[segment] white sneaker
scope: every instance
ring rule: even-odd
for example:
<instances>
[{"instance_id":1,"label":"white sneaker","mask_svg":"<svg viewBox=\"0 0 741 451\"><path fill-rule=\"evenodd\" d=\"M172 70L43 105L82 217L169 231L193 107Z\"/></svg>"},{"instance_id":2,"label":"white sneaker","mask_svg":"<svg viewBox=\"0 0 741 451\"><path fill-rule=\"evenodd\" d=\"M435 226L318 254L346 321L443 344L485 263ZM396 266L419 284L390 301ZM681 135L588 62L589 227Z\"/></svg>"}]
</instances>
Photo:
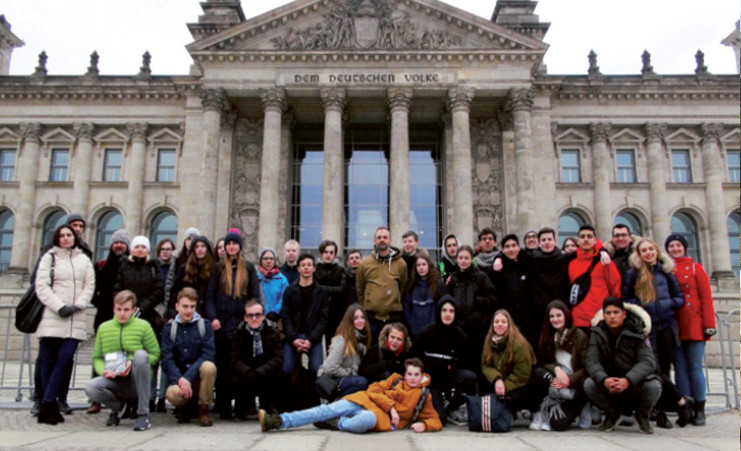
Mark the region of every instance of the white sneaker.
<instances>
[{"instance_id":1,"label":"white sneaker","mask_svg":"<svg viewBox=\"0 0 741 451\"><path fill-rule=\"evenodd\" d=\"M541 428L542 431L552 431L549 421L543 421Z\"/></svg>"},{"instance_id":2,"label":"white sneaker","mask_svg":"<svg viewBox=\"0 0 741 451\"><path fill-rule=\"evenodd\" d=\"M543 425L542 416L540 412L536 412L533 416L532 418L533 418L529 426L529 429L534 430L542 430Z\"/></svg>"},{"instance_id":3,"label":"white sneaker","mask_svg":"<svg viewBox=\"0 0 741 451\"><path fill-rule=\"evenodd\" d=\"M580 413L579 424L578 423L579 428L584 429L590 429L592 425L592 418L589 404L586 404L583 408Z\"/></svg>"}]
</instances>

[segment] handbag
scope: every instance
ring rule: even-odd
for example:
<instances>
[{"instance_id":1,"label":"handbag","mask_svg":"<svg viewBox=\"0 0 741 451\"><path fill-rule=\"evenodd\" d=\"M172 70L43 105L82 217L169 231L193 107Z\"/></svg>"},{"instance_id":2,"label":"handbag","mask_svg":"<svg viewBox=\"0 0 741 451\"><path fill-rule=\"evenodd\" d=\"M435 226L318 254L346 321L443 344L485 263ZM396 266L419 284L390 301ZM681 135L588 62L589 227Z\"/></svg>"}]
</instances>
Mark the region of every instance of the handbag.
<instances>
[{"instance_id":1,"label":"handbag","mask_svg":"<svg viewBox=\"0 0 741 451\"><path fill-rule=\"evenodd\" d=\"M570 305L578 305L584 298L589 291L591 286L591 273L600 260L599 253L593 260L587 271L576 278L573 283L570 289L569 299Z\"/></svg>"},{"instance_id":2,"label":"handbag","mask_svg":"<svg viewBox=\"0 0 741 451\"><path fill-rule=\"evenodd\" d=\"M482 396L476 396L464 395L467 399L468 423L469 431L482 432L508 432L511 427L513 419L511 411L507 408L502 400L495 394L490 394Z\"/></svg>"},{"instance_id":3,"label":"handbag","mask_svg":"<svg viewBox=\"0 0 741 451\"><path fill-rule=\"evenodd\" d=\"M15 322L15 326L18 331L25 333L35 333L42 318L45 307L36 294L35 283L32 283L22 297L16 307ZM52 263L50 273L51 286L53 287L54 278L55 254L51 252Z\"/></svg>"},{"instance_id":4,"label":"handbag","mask_svg":"<svg viewBox=\"0 0 741 451\"><path fill-rule=\"evenodd\" d=\"M326 399L331 402L337 398L339 394L339 386L335 379L331 377L326 374L322 374L321 376L317 377L316 382L316 389L320 397Z\"/></svg>"}]
</instances>

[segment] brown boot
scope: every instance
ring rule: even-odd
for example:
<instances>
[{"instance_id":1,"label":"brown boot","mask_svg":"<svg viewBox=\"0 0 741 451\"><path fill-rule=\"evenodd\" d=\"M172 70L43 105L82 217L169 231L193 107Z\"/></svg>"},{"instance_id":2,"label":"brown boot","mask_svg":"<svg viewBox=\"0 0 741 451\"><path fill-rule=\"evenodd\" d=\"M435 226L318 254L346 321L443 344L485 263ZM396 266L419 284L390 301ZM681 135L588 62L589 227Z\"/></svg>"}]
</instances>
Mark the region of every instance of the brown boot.
<instances>
[{"instance_id":1,"label":"brown boot","mask_svg":"<svg viewBox=\"0 0 741 451\"><path fill-rule=\"evenodd\" d=\"M198 410L198 421L200 426L205 427L209 427L213 425L212 421L209 415L208 407L207 405L203 406L199 405Z\"/></svg>"},{"instance_id":2,"label":"brown boot","mask_svg":"<svg viewBox=\"0 0 741 451\"><path fill-rule=\"evenodd\" d=\"M92 402L89 407L88 407L86 412L89 414L96 414L100 412L101 408L101 404L97 402Z\"/></svg>"}]
</instances>

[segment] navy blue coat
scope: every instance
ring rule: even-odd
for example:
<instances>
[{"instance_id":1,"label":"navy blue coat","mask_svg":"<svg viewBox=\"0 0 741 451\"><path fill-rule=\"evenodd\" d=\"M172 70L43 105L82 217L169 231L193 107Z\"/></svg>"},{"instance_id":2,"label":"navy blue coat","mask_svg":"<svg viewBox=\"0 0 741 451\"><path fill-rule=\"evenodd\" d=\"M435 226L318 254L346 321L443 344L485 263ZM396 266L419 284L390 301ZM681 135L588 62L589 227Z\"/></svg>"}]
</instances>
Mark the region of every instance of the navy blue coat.
<instances>
[{"instance_id":1,"label":"navy blue coat","mask_svg":"<svg viewBox=\"0 0 741 451\"><path fill-rule=\"evenodd\" d=\"M641 300L636 297L635 290L635 286L638 272L635 268L628 270L622 282L622 293L624 302L638 305L644 308L650 316L653 329L663 329L676 323L675 312L684 305L684 297L680 287L676 278L669 268L669 272L664 271L664 267L660 261L651 268L655 280L656 300L650 304L642 305Z\"/></svg>"},{"instance_id":2,"label":"navy blue coat","mask_svg":"<svg viewBox=\"0 0 741 451\"><path fill-rule=\"evenodd\" d=\"M178 315L173 322L166 323L163 329L161 348L161 356L162 366L168 378L168 385L175 385L181 377L185 377L189 382L193 383L198 379L200 366L206 361L215 362L215 349L214 332L208 320L203 320L205 333L203 337L200 336L197 320L201 316L196 314L190 323L181 323ZM171 329L174 321L178 322L175 341L171 341Z\"/></svg>"},{"instance_id":3,"label":"navy blue coat","mask_svg":"<svg viewBox=\"0 0 741 451\"><path fill-rule=\"evenodd\" d=\"M208 284L205 307L206 317L210 320L218 319L221 324L221 329L215 332L215 339L222 339L231 340L234 332L243 319L244 313L244 307L247 300L252 299L259 299L259 280L254 265L246 260L245 265L248 278L247 294L239 297L233 296L233 293L226 293L221 290L221 277L224 267L222 262L217 263L213 270Z\"/></svg>"},{"instance_id":4,"label":"navy blue coat","mask_svg":"<svg viewBox=\"0 0 741 451\"><path fill-rule=\"evenodd\" d=\"M404 314L412 336L415 337L423 331L428 326L435 323L436 302L444 293L445 286L443 282L439 280L438 296L434 297L430 288L428 280L419 280L417 284L409 289L406 293L404 300Z\"/></svg>"}]
</instances>

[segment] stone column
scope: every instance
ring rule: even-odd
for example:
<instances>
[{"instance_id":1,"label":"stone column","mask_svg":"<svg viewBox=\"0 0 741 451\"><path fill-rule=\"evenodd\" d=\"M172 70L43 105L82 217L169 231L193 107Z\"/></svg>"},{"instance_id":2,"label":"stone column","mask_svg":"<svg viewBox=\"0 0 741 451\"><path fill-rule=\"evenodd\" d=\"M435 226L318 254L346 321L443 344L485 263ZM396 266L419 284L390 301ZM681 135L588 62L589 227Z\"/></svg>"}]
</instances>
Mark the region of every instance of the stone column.
<instances>
[{"instance_id":1,"label":"stone column","mask_svg":"<svg viewBox=\"0 0 741 451\"><path fill-rule=\"evenodd\" d=\"M32 236L36 197L36 184L38 173L41 123L21 123L20 128L23 139L22 152L17 161L19 187L18 194L13 237L13 244L9 268L9 272L13 272L23 274L27 273L30 263L29 259L30 255L36 256L37 252L32 251Z\"/></svg>"},{"instance_id":2,"label":"stone column","mask_svg":"<svg viewBox=\"0 0 741 451\"><path fill-rule=\"evenodd\" d=\"M454 208L455 202L454 197L455 193L453 165L454 158L453 139L452 118L446 106L441 110L440 122L444 132L444 150L445 154L443 170L444 172L444 204L445 208L444 219L444 234L455 233L455 223Z\"/></svg>"},{"instance_id":3,"label":"stone column","mask_svg":"<svg viewBox=\"0 0 741 451\"><path fill-rule=\"evenodd\" d=\"M535 214L534 207L534 201L533 180L531 172L533 151L532 147L532 133L531 114L534 93L531 88L510 89L508 100L508 109L512 110L515 147L515 157L517 196L517 229L524 230L536 226L533 216Z\"/></svg>"},{"instance_id":4,"label":"stone column","mask_svg":"<svg viewBox=\"0 0 741 451\"><path fill-rule=\"evenodd\" d=\"M346 91L341 88L321 88L320 95L325 114L324 133L322 216L322 239L332 239L340 246L344 243L344 218L344 155L342 119L345 103ZM342 252L338 248L338 255Z\"/></svg>"},{"instance_id":5,"label":"stone column","mask_svg":"<svg viewBox=\"0 0 741 451\"><path fill-rule=\"evenodd\" d=\"M670 219L667 214L666 185L665 169L667 164L667 159L662 144L667 127L664 123L647 123L644 127L644 132L647 138L647 156L650 187L649 186L651 221L652 225L653 237L657 242L662 242L670 233Z\"/></svg>"},{"instance_id":6,"label":"stone column","mask_svg":"<svg viewBox=\"0 0 741 451\"><path fill-rule=\"evenodd\" d=\"M610 185L609 177L612 166L610 155L607 144L607 140L611 129L611 125L607 123L593 123L588 126L592 137L592 156L594 188L594 197L595 227L597 237L601 239L607 239L611 236L612 220L611 216Z\"/></svg>"},{"instance_id":7,"label":"stone column","mask_svg":"<svg viewBox=\"0 0 741 451\"><path fill-rule=\"evenodd\" d=\"M144 123L128 123L126 126L131 139L131 145L128 164L127 178L128 182L127 199L127 210L125 220L125 225L132 237L141 234L142 228L142 215L143 193L144 171L146 152L146 136L148 128L148 124Z\"/></svg>"},{"instance_id":8,"label":"stone column","mask_svg":"<svg viewBox=\"0 0 741 451\"><path fill-rule=\"evenodd\" d=\"M203 89L199 94L203 110L202 139L202 155L200 177L200 181L184 181L185 183L198 182L201 186L198 202L200 206L197 226L202 233L211 238L216 236L215 224L216 220L218 165L219 142L222 112L227 103L226 92L222 89Z\"/></svg>"},{"instance_id":9,"label":"stone column","mask_svg":"<svg viewBox=\"0 0 741 451\"><path fill-rule=\"evenodd\" d=\"M77 123L73 126L75 135L77 136L77 146L74 157L73 180L73 190L72 211L81 213L87 220L88 216L89 192L89 185L91 174L93 151L93 144L92 137L94 133L94 125L91 123Z\"/></svg>"},{"instance_id":10,"label":"stone column","mask_svg":"<svg viewBox=\"0 0 741 451\"><path fill-rule=\"evenodd\" d=\"M388 89L387 96L391 117L390 177L389 186L389 223L392 236L392 242L401 243L402 239L402 234L410 229L410 184L409 161L409 112L413 91L407 88Z\"/></svg>"},{"instance_id":11,"label":"stone column","mask_svg":"<svg viewBox=\"0 0 741 451\"><path fill-rule=\"evenodd\" d=\"M281 137L281 131L282 115L286 108L285 92L283 88L259 89L259 95L264 108L263 146L262 155L258 239L259 249L269 246L278 249L280 243L279 234L277 230L279 213L280 167Z\"/></svg>"},{"instance_id":12,"label":"stone column","mask_svg":"<svg viewBox=\"0 0 741 451\"><path fill-rule=\"evenodd\" d=\"M723 130L723 125L718 123L702 123L700 127L702 143L703 166L705 181L705 189L708 217L708 225L710 233L710 249L712 257L712 278L717 279L734 278L730 257L727 223L722 183L724 179L724 165L719 140Z\"/></svg>"},{"instance_id":13,"label":"stone column","mask_svg":"<svg viewBox=\"0 0 741 451\"><path fill-rule=\"evenodd\" d=\"M475 93L473 88L456 87L449 89L448 93L450 110L452 118L453 134L453 171L455 188L454 197L454 218L455 226L454 230L449 232L456 234L460 243L473 245L473 209L470 125L469 117L470 109Z\"/></svg>"}]
</instances>

